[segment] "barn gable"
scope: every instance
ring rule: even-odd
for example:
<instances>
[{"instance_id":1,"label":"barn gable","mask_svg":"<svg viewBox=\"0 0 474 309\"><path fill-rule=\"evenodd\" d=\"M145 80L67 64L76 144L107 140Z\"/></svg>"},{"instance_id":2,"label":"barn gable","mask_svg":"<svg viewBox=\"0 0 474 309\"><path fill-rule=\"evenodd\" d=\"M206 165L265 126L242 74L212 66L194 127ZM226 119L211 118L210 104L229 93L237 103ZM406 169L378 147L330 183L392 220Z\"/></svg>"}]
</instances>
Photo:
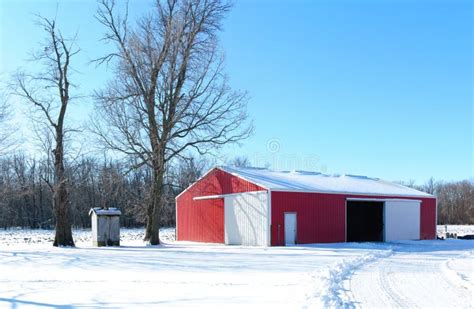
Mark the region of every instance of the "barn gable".
<instances>
[{"instance_id":1,"label":"barn gable","mask_svg":"<svg viewBox=\"0 0 474 309\"><path fill-rule=\"evenodd\" d=\"M218 243L224 243L225 238L224 231L224 198L214 198L202 199L202 197L208 197L224 195L247 192L266 191L266 189L259 186L234 175L228 173L218 168L214 168L207 173L184 191L176 197L176 207L177 239L183 240Z\"/></svg>"}]
</instances>

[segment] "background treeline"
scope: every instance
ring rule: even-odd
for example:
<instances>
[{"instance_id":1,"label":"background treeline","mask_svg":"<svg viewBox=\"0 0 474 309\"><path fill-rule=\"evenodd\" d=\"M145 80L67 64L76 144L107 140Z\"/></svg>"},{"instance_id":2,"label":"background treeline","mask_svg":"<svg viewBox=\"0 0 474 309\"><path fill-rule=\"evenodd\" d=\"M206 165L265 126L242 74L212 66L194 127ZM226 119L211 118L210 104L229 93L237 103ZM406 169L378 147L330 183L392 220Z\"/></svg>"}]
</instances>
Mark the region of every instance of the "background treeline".
<instances>
[{"instance_id":1,"label":"background treeline","mask_svg":"<svg viewBox=\"0 0 474 309\"><path fill-rule=\"evenodd\" d=\"M90 219L88 213L91 207L116 207L122 210L121 224L125 227L144 226L146 218L146 206L149 201L150 195L149 189L152 173L151 169L146 165L138 169L130 170L126 169L130 162L123 163L108 159L99 159L88 157L83 157L66 165L66 171L68 176L72 226L76 228L85 228L90 227ZM55 223L52 208L52 191L49 186L53 181L53 166L50 160L44 160L32 159L22 154L0 157L0 228L18 227L29 228L53 228ZM208 167L205 161L199 162L193 159L180 162L167 172L165 189L166 195L166 204L161 221L161 226L175 226L175 210L174 197L201 175Z\"/></svg>"},{"instance_id":2,"label":"background treeline","mask_svg":"<svg viewBox=\"0 0 474 309\"><path fill-rule=\"evenodd\" d=\"M71 217L73 227L80 228L91 227L88 212L91 207L116 207L122 210L121 224L125 227L144 226L146 218L146 206L150 199L149 189L152 173L151 169L147 166L132 170L126 170L134 162L121 162L106 158L82 157L66 165L70 187ZM51 159L33 159L22 154L0 157L0 228L18 227L31 228L54 228L54 218L52 210L52 192L49 186L54 174ZM404 184L437 196L438 200L438 224L474 224L474 182L469 180L454 182L437 181L431 179L422 185L417 185L412 181ZM201 176L212 164L205 160L191 159L179 163L169 168L166 174L166 204L162 218L161 226L175 226L175 196ZM237 158L228 164L237 165L250 165L247 159Z\"/></svg>"},{"instance_id":3,"label":"background treeline","mask_svg":"<svg viewBox=\"0 0 474 309\"><path fill-rule=\"evenodd\" d=\"M428 193L433 194L437 197L438 209L438 224L474 224L474 180L468 180L458 181L452 182L436 181L432 178L422 185L416 185L413 181L400 183Z\"/></svg>"}]
</instances>

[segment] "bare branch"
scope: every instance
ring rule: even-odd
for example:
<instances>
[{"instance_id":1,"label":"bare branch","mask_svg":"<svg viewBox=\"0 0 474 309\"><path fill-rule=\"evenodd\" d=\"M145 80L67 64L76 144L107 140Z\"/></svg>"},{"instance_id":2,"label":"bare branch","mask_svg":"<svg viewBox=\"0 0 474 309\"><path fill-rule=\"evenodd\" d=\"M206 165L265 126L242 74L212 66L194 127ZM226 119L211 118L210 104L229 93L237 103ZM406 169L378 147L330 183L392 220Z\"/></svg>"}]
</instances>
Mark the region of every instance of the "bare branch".
<instances>
[{"instance_id":1,"label":"bare branch","mask_svg":"<svg viewBox=\"0 0 474 309\"><path fill-rule=\"evenodd\" d=\"M117 12L114 0L102 0L96 17L106 30L103 40L116 46L113 52L97 59L97 63L114 64L116 73L114 81L109 83L105 89L96 93L96 112L100 120L95 122L94 131L107 149L127 155L139 162L131 168L146 165L153 167L152 199L147 210L148 223L146 236L152 243L157 241L156 222L164 202L165 176L167 170L174 160L190 157L195 153L206 154L215 151L225 144L236 143L249 136L253 130L246 112L247 94L232 91L223 70L223 57L218 48L217 32L221 29L222 19L230 8L229 2L219 0L156 1L155 9L136 23L132 28L127 21L127 12L121 17Z\"/></svg>"}]
</instances>

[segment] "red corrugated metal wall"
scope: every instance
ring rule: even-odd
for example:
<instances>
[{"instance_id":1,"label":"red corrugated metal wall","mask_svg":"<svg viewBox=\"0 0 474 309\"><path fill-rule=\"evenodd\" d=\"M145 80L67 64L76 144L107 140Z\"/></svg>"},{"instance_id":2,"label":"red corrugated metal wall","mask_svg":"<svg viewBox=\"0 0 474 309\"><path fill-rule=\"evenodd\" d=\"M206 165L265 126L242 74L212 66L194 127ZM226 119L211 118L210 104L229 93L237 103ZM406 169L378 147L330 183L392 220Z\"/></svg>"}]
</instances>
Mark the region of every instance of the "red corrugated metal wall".
<instances>
[{"instance_id":1,"label":"red corrugated metal wall","mask_svg":"<svg viewBox=\"0 0 474 309\"><path fill-rule=\"evenodd\" d=\"M271 241L272 245L284 245L284 212L297 212L297 243L336 242L345 242L345 199L343 195L311 193L281 192L271 192L271 201L272 205L271 212L272 219L271 234Z\"/></svg>"},{"instance_id":2,"label":"red corrugated metal wall","mask_svg":"<svg viewBox=\"0 0 474 309\"><path fill-rule=\"evenodd\" d=\"M178 209L179 213L178 218L178 240L186 240L202 242L220 243L224 243L224 201L221 197L220 199L213 199L192 201L191 203L178 204Z\"/></svg>"},{"instance_id":3,"label":"red corrugated metal wall","mask_svg":"<svg viewBox=\"0 0 474 309\"><path fill-rule=\"evenodd\" d=\"M271 241L272 245L284 245L284 212L297 212L297 242L301 244L308 243L345 242L345 203L347 198L377 198L377 196L368 196L314 193L282 192L271 192L271 199L272 206L271 213ZM420 239L434 239L436 235L436 199L430 198L384 197L379 198L395 198L418 199L422 201L421 205L420 224Z\"/></svg>"},{"instance_id":4,"label":"red corrugated metal wall","mask_svg":"<svg viewBox=\"0 0 474 309\"><path fill-rule=\"evenodd\" d=\"M225 172L215 168L176 199L177 225L177 239L182 240L219 243L224 243L224 204L223 199L194 200L194 197L235 193L255 191L266 191L261 187Z\"/></svg>"},{"instance_id":5,"label":"red corrugated metal wall","mask_svg":"<svg viewBox=\"0 0 474 309\"><path fill-rule=\"evenodd\" d=\"M436 226L437 222L436 213L436 207L437 207L435 198L422 198L421 208L420 221L421 219L420 226L420 239L436 239Z\"/></svg>"}]
</instances>

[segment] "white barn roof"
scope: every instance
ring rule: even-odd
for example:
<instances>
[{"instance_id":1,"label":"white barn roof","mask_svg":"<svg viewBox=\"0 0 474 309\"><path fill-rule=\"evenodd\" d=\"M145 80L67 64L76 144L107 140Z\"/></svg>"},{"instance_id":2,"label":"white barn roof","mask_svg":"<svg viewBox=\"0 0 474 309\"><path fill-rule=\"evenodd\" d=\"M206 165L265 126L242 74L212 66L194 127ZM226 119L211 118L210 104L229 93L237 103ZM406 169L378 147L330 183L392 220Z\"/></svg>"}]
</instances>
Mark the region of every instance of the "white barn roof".
<instances>
[{"instance_id":1,"label":"white barn roof","mask_svg":"<svg viewBox=\"0 0 474 309\"><path fill-rule=\"evenodd\" d=\"M342 193L362 195L377 195L392 196L415 197L434 197L427 193L398 184L382 180L381 179L355 175L339 175L341 176L328 175L315 172L295 171L288 172L284 171L274 171L263 168L255 168L233 167L224 166L218 168L253 183L270 190L279 191L294 191L330 193Z\"/></svg>"}]
</instances>

